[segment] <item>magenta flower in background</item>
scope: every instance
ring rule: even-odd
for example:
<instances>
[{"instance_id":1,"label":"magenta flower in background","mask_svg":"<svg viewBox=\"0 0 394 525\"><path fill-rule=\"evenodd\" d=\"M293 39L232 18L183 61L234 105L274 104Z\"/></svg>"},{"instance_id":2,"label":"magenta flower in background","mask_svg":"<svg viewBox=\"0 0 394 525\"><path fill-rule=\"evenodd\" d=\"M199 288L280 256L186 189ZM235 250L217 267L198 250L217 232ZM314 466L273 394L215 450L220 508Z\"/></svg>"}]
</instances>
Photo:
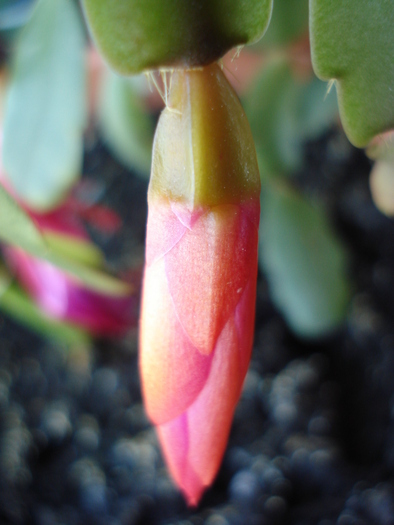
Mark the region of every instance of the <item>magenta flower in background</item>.
<instances>
[{"instance_id":1,"label":"magenta flower in background","mask_svg":"<svg viewBox=\"0 0 394 525\"><path fill-rule=\"evenodd\" d=\"M95 335L108 336L122 336L131 328L136 325L136 306L137 300L134 292L123 296L112 296L86 288L84 284L49 262L32 256L18 248L7 246L3 250L6 261L22 286L33 298L40 307L49 317L73 323L89 331Z\"/></svg>"}]
</instances>

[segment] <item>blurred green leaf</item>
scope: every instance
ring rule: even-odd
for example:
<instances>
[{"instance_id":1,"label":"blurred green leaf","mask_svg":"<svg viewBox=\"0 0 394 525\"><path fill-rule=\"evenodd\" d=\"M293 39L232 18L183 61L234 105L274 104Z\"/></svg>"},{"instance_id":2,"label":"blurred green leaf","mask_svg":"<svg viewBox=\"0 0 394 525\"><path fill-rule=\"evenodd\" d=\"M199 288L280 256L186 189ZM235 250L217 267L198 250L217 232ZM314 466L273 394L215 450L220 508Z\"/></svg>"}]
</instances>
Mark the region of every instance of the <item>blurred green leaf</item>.
<instances>
[{"instance_id":1,"label":"blurred green leaf","mask_svg":"<svg viewBox=\"0 0 394 525\"><path fill-rule=\"evenodd\" d=\"M62 269L72 277L83 282L85 286L98 292L113 296L123 296L130 293L130 286L126 283L118 279L105 271L105 261L104 256L100 249L88 240L78 239L65 234L51 232L45 231L44 238L47 248L43 251L41 249L31 253L52 263L56 266Z\"/></svg>"},{"instance_id":2,"label":"blurred green leaf","mask_svg":"<svg viewBox=\"0 0 394 525\"><path fill-rule=\"evenodd\" d=\"M286 45L298 39L308 32L308 0L274 0L272 16L269 26L265 35L254 47L262 49L269 47L274 48Z\"/></svg>"},{"instance_id":3,"label":"blurred green leaf","mask_svg":"<svg viewBox=\"0 0 394 525\"><path fill-rule=\"evenodd\" d=\"M80 344L89 344L90 338L86 332L79 328L69 323L61 322L47 317L32 300L20 288L17 284L13 283L10 275L8 275L4 268L0 268L0 308L2 311L28 327L46 337L57 340L63 343L71 345Z\"/></svg>"},{"instance_id":4,"label":"blurred green leaf","mask_svg":"<svg viewBox=\"0 0 394 525\"><path fill-rule=\"evenodd\" d=\"M104 139L117 158L128 167L149 177L154 131L154 124L149 114L144 110L140 95L131 80L120 76L108 70L104 80L100 102L100 124Z\"/></svg>"},{"instance_id":5,"label":"blurred green leaf","mask_svg":"<svg viewBox=\"0 0 394 525\"><path fill-rule=\"evenodd\" d=\"M394 2L390 0L310 0L310 27L313 65L317 75L324 80L337 79L336 84L341 117L345 131L353 144L363 148L376 135L394 127Z\"/></svg>"},{"instance_id":6,"label":"blurred green leaf","mask_svg":"<svg viewBox=\"0 0 394 525\"><path fill-rule=\"evenodd\" d=\"M16 29L25 24L30 16L33 5L33 0L0 0L0 31L10 31Z\"/></svg>"},{"instance_id":7,"label":"blurred green leaf","mask_svg":"<svg viewBox=\"0 0 394 525\"><path fill-rule=\"evenodd\" d=\"M286 106L292 103L287 97L288 91L291 97L291 91L288 87L292 85L291 73L286 59L275 59L265 65L250 94L245 97L244 102L245 111L250 123L258 157L260 172L263 179L274 174L290 171L300 163L300 152L292 147L290 136L294 136L295 123L293 113L283 109L283 101Z\"/></svg>"},{"instance_id":8,"label":"blurred green leaf","mask_svg":"<svg viewBox=\"0 0 394 525\"><path fill-rule=\"evenodd\" d=\"M104 57L113 68L123 74L139 73L147 69L154 69L177 65L191 66L204 65L217 60L233 47L255 41L263 35L269 23L272 7L272 0L201 0L197 1L181 0L98 0L82 0L93 35Z\"/></svg>"},{"instance_id":9,"label":"blurred green leaf","mask_svg":"<svg viewBox=\"0 0 394 525\"><path fill-rule=\"evenodd\" d=\"M344 250L332 229L322 208L317 208L295 191L285 186L266 185L263 190L260 247L260 265L268 281L272 299L294 332L303 337L316 337L324 335L335 329L344 321L350 296L350 288L346 272L347 260Z\"/></svg>"},{"instance_id":10,"label":"blurred green leaf","mask_svg":"<svg viewBox=\"0 0 394 525\"><path fill-rule=\"evenodd\" d=\"M86 117L84 34L76 5L71 0L39 0L28 23L20 33L16 49L5 110L4 125L3 165L19 197L28 203L31 208L45 209L55 205L80 174L83 148L82 135Z\"/></svg>"},{"instance_id":11,"label":"blurred green leaf","mask_svg":"<svg viewBox=\"0 0 394 525\"><path fill-rule=\"evenodd\" d=\"M105 264L104 254L102 252L98 247L88 240L78 238L52 231L46 231L43 235L47 246L56 253L72 260L87 266L97 268L103 268Z\"/></svg>"},{"instance_id":12,"label":"blurred green leaf","mask_svg":"<svg viewBox=\"0 0 394 525\"><path fill-rule=\"evenodd\" d=\"M302 146L305 141L315 138L320 134L333 122L337 115L337 107L336 98L332 93L327 94L327 85L313 76L308 82L296 78L286 57L272 58L265 66L249 94L244 98L244 107L249 119L255 143L262 178L289 173L296 170L301 166L303 158Z\"/></svg>"},{"instance_id":13,"label":"blurred green leaf","mask_svg":"<svg viewBox=\"0 0 394 525\"><path fill-rule=\"evenodd\" d=\"M9 244L20 247L29 252L45 252L47 248L45 241L31 219L19 205L0 184L0 240Z\"/></svg>"}]
</instances>

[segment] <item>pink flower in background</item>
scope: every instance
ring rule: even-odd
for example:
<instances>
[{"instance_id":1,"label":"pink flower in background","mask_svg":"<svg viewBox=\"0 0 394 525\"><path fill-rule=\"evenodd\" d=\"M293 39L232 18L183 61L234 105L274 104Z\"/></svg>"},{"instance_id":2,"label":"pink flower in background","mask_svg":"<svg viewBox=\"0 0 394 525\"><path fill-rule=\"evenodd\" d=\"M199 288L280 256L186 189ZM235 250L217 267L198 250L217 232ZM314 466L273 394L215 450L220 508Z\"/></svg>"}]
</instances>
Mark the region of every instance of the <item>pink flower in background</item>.
<instances>
[{"instance_id":1,"label":"pink flower in background","mask_svg":"<svg viewBox=\"0 0 394 525\"><path fill-rule=\"evenodd\" d=\"M81 282L49 262L35 257L16 247L6 246L3 250L6 261L19 282L48 316L73 323L97 335L108 336L122 336L131 328L136 325L136 307L137 299L134 291L121 296L106 295L102 292L97 292L88 288Z\"/></svg>"},{"instance_id":2,"label":"pink flower in background","mask_svg":"<svg viewBox=\"0 0 394 525\"><path fill-rule=\"evenodd\" d=\"M190 505L196 505L205 489L211 485L218 471L226 447L234 412L248 367L253 342L256 288L260 181L251 133L238 99L218 66L214 64L203 69L175 72L171 80L172 87L167 107L162 114L156 132L152 165L152 174L148 197L149 209L140 332L140 365L144 402L148 414L155 426L166 461L172 476Z\"/></svg>"}]
</instances>

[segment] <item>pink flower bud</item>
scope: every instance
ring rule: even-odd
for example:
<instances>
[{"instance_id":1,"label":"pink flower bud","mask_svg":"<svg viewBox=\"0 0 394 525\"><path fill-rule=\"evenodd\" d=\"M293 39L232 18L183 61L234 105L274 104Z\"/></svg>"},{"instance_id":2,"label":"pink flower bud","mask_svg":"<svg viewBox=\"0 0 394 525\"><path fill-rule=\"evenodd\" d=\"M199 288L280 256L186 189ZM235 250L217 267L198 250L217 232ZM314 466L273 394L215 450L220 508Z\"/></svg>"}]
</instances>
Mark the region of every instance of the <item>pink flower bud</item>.
<instances>
[{"instance_id":1,"label":"pink flower bud","mask_svg":"<svg viewBox=\"0 0 394 525\"><path fill-rule=\"evenodd\" d=\"M226 446L234 412L248 367L253 342L257 265L258 228L260 211L259 198L260 182L254 148L246 118L235 94L217 64L201 69L174 73L169 103L160 120L155 139L151 182L148 199L149 204L140 339L140 367L145 405L149 416L156 426L160 442L171 473L190 505L196 505L205 489L213 482L219 468Z\"/></svg>"}]
</instances>

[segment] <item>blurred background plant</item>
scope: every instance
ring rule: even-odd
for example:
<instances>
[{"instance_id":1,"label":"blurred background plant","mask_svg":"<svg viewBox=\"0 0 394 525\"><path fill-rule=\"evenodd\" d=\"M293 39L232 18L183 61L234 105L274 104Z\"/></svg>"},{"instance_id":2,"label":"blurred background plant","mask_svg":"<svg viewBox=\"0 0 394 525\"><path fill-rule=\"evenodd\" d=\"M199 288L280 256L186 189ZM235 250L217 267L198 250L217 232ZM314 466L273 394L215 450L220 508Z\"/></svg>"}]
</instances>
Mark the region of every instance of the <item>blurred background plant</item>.
<instances>
[{"instance_id":1,"label":"blurred background plant","mask_svg":"<svg viewBox=\"0 0 394 525\"><path fill-rule=\"evenodd\" d=\"M97 57L88 54L88 43L78 3L63 0L59 2L3 1L0 6L0 23L2 50L1 115L1 237L4 242L2 275L3 291L0 301L0 307L34 329L71 341L78 337L86 340L89 334L105 336L123 335L137 324L138 290L137 267L130 283L110 275L102 252L88 236L89 225L111 236L121 227L121 220L115 211L95 202L95 197L82 182L84 140L88 133L88 121L95 119L97 82ZM136 168L147 170L151 134L149 126L145 137L130 142L136 145ZM113 128L111 117L102 116L103 120L108 120L108 135L120 157L127 148L117 139L113 140L111 135L120 136ZM136 117L151 123L133 99L134 92L131 87L129 100ZM105 99L110 105L117 96L111 93Z\"/></svg>"},{"instance_id":2,"label":"blurred background plant","mask_svg":"<svg viewBox=\"0 0 394 525\"><path fill-rule=\"evenodd\" d=\"M112 72L104 63L89 41L79 4L73 0L39 0L2 0L0 7L0 22L2 59L1 82L3 145L2 163L4 175L18 202L34 214L46 213L63 205L77 189L83 169L83 149L93 143L98 133L112 154L136 176L148 178L155 119L163 103L153 85L163 88L161 77L149 76L124 77ZM302 337L313 338L330 334L341 326L346 316L352 289L346 252L338 238L325 202L315 193L302 191L296 177L303 167L305 144L339 125L336 94L314 75L311 63L308 30L308 0L286 2L277 0L268 31L261 41L238 53L230 52L222 63L242 100L252 127L263 182L260 268L267 280L272 299L294 332ZM392 182L392 162L387 161L375 168L371 184L376 203L386 213L391 213L386 203ZM25 224L14 221L12 234L6 240L26 249L18 237ZM32 225L23 235L28 242L29 231L36 235ZM3 223L1 229L5 231L11 227ZM50 250L51 256L58 247Z\"/></svg>"}]
</instances>

